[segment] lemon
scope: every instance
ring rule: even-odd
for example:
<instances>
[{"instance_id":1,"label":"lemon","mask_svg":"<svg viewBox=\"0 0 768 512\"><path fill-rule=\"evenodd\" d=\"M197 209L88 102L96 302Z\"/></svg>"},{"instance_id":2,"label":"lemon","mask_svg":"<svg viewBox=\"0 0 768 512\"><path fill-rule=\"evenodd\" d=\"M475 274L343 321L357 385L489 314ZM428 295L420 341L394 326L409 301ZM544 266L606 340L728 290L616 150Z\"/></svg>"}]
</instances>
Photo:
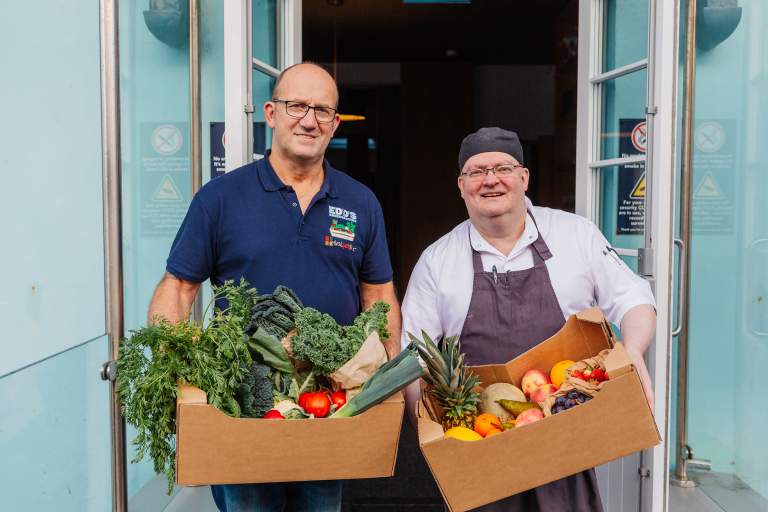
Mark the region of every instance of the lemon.
<instances>
[{"instance_id":1,"label":"lemon","mask_svg":"<svg viewBox=\"0 0 768 512\"><path fill-rule=\"evenodd\" d=\"M445 438L453 438L464 441L474 441L483 439L483 437L478 433L468 428L459 426L457 427L453 427L445 432Z\"/></svg>"},{"instance_id":2,"label":"lemon","mask_svg":"<svg viewBox=\"0 0 768 512\"><path fill-rule=\"evenodd\" d=\"M552 382L558 389L565 380L567 375L566 370L571 366L575 364L575 361L569 360L563 360L556 363L552 368L550 372L550 378Z\"/></svg>"}]
</instances>

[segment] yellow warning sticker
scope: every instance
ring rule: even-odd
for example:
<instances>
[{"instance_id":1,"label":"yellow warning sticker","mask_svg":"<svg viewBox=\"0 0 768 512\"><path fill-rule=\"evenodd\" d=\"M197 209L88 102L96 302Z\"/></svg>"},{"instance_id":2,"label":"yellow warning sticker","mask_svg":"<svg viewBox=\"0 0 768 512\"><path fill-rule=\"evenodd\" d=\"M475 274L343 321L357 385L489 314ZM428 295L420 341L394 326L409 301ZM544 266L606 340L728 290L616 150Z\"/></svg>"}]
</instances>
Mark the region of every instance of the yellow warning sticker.
<instances>
[{"instance_id":1,"label":"yellow warning sticker","mask_svg":"<svg viewBox=\"0 0 768 512\"><path fill-rule=\"evenodd\" d=\"M644 199L646 194L646 175L647 174L643 173L635 185L631 193L630 194L630 198L635 199Z\"/></svg>"}]
</instances>

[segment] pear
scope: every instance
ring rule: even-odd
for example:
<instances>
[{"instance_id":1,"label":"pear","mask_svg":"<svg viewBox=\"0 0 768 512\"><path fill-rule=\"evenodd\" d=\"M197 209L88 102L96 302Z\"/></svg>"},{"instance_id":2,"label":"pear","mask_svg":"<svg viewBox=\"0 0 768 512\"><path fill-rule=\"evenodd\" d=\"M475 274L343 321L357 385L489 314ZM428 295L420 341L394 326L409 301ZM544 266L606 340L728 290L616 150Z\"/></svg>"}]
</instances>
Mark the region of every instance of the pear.
<instances>
[{"instance_id":1,"label":"pear","mask_svg":"<svg viewBox=\"0 0 768 512\"><path fill-rule=\"evenodd\" d=\"M497 400L497 402L507 411L512 414L516 417L521 413L526 410L533 409L538 407L535 403L503 399Z\"/></svg>"}]
</instances>

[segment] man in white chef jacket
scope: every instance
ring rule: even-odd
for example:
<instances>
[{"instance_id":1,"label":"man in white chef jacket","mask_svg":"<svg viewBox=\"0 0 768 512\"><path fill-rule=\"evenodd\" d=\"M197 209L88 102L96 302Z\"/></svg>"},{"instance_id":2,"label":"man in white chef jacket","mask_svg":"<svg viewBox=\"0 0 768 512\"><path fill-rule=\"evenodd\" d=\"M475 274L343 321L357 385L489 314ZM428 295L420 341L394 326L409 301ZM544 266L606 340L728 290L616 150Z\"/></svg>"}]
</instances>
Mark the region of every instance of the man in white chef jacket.
<instances>
[{"instance_id":1,"label":"man in white chef jacket","mask_svg":"<svg viewBox=\"0 0 768 512\"><path fill-rule=\"evenodd\" d=\"M498 128L483 128L463 139L459 155L458 189L465 202L469 218L428 247L421 256L412 273L402 307L403 323L403 346L408 345L407 332L418 334L424 329L432 338L459 334L467 362L472 365L506 362L548 338L560 329L569 315L595 306L599 307L608 320L620 328L625 347L639 373L650 404L653 399L651 383L643 356L653 337L656 322L655 303L648 283L628 268L595 225L587 219L564 211L534 206L526 196L530 171L525 167L522 147L516 133ZM590 470L487 506L487 510L556 510L560 503L569 503L573 510L601 510L593 471ZM412 418L419 395L418 382L407 389L408 410Z\"/></svg>"}]
</instances>

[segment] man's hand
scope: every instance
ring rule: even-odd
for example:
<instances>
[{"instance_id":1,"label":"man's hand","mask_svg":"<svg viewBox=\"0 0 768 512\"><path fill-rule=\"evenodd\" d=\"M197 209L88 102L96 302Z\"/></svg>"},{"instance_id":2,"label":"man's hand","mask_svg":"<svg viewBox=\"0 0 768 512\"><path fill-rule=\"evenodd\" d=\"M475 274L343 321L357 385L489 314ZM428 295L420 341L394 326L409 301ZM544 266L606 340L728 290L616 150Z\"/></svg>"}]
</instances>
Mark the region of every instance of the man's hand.
<instances>
[{"instance_id":1,"label":"man's hand","mask_svg":"<svg viewBox=\"0 0 768 512\"><path fill-rule=\"evenodd\" d=\"M399 303L396 295L393 282L381 284L360 283L361 303L364 310L370 308L375 301L382 301L390 304L390 310L387 315L388 328L390 335L389 339L384 342L385 349L389 358L392 358L400 352L401 315Z\"/></svg>"},{"instance_id":2,"label":"man's hand","mask_svg":"<svg viewBox=\"0 0 768 512\"><path fill-rule=\"evenodd\" d=\"M162 317L172 323L177 323L187 319L189 315L192 304L200 287L200 283L182 280L166 272L156 288L151 301L148 313L148 325L154 323L155 317Z\"/></svg>"},{"instance_id":3,"label":"man's hand","mask_svg":"<svg viewBox=\"0 0 768 512\"><path fill-rule=\"evenodd\" d=\"M654 394L652 382L650 375L648 371L642 354L640 354L633 350L627 348L627 352L633 364L637 370L640 379L650 407L653 412L654 407Z\"/></svg>"},{"instance_id":4,"label":"man's hand","mask_svg":"<svg viewBox=\"0 0 768 512\"><path fill-rule=\"evenodd\" d=\"M656 310L650 305L646 304L633 307L623 317L620 327L624 346L633 364L636 368L652 412L654 407L654 395L652 381L646 366L643 356L654 336L656 323Z\"/></svg>"}]
</instances>

